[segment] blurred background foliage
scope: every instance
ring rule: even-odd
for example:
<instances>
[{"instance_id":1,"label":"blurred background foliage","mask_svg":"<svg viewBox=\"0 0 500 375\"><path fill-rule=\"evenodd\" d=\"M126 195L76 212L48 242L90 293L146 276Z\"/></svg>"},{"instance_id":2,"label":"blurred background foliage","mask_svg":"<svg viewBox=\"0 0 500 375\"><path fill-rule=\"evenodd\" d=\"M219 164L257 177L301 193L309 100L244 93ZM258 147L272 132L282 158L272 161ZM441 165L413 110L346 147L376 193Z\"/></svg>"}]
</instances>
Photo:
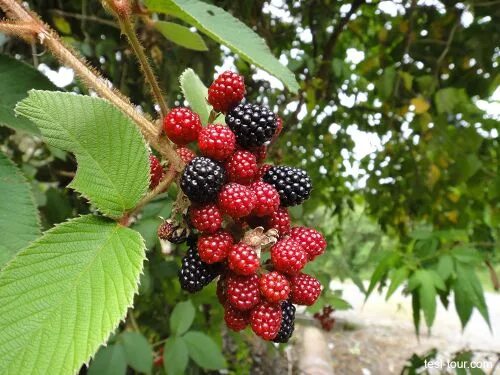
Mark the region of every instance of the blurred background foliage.
<instances>
[{"instance_id":1,"label":"blurred background foliage","mask_svg":"<svg viewBox=\"0 0 500 375\"><path fill-rule=\"evenodd\" d=\"M321 228L330 243L326 255L312 267L326 286L333 279L350 279L368 295L375 287L387 287L388 296L400 285L412 296L416 329L422 318L432 326L438 302L447 306L452 290L459 318L466 325L474 307L488 320L482 287L498 289L500 217L499 118L500 7L497 1L416 1L340 1L328 0L290 1L213 1L248 25L266 40L274 55L295 74L300 85L299 94L289 93L279 81L254 67L203 34L187 44L172 31L162 35L151 21L164 20L187 26L183 21L164 15L142 16L136 26L171 106L184 105L177 77L190 66L208 86L217 72L230 67L245 75L249 100L263 102L275 110L284 120L284 134L269 151L268 162L300 166L308 170L314 182L314 195L304 206L291 211L297 221ZM27 3L116 87L147 113L156 111L130 47L112 18L96 0L34 0ZM148 206L135 226L143 235L151 252L134 312L129 315L128 326L137 324L156 350L172 332L171 311L178 301L186 300L176 281L179 257L185 249L161 246L155 235L160 216L168 218L172 200L165 195ZM74 156L47 147L39 138L23 131L0 127L0 145L31 180L45 228L91 210L84 200L65 188L76 171ZM45 50L0 34L0 52L36 66L66 90L87 93L86 89ZM214 289L210 288L193 297L191 302L205 313L194 316L194 327L221 342L221 309L214 303ZM243 373L252 366L245 352L250 347L242 344L236 352L224 343L231 370ZM340 309L349 307L337 292L326 290L317 309L328 303ZM232 343L248 343L249 337L231 336Z\"/></svg>"}]
</instances>

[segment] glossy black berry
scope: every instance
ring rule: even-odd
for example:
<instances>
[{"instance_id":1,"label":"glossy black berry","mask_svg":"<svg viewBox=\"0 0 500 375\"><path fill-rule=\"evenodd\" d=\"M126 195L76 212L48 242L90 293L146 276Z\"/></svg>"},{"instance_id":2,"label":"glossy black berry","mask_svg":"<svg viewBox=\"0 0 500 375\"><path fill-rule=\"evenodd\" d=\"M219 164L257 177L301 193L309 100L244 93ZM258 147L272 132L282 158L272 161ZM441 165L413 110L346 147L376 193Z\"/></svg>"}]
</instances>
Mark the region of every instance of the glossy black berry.
<instances>
[{"instance_id":1,"label":"glossy black berry","mask_svg":"<svg viewBox=\"0 0 500 375\"><path fill-rule=\"evenodd\" d=\"M226 179L226 174L224 168L218 163L206 157L197 157L190 161L186 166L183 172L180 185L182 190L191 201L198 203L207 203L215 200Z\"/></svg>"},{"instance_id":2,"label":"glossy black berry","mask_svg":"<svg viewBox=\"0 0 500 375\"><path fill-rule=\"evenodd\" d=\"M283 301L281 305L282 313L282 320L281 324L280 329L277 335L273 340L274 342L279 343L287 343L292 335L294 330L295 313L296 309L294 305L289 301Z\"/></svg>"},{"instance_id":3,"label":"glossy black berry","mask_svg":"<svg viewBox=\"0 0 500 375\"><path fill-rule=\"evenodd\" d=\"M274 186L279 193L281 205L285 207L299 205L309 198L312 188L311 180L306 171L301 169L287 166L273 166L263 175L263 181L264 181Z\"/></svg>"},{"instance_id":4,"label":"glossy black berry","mask_svg":"<svg viewBox=\"0 0 500 375\"><path fill-rule=\"evenodd\" d=\"M178 276L181 288L191 293L197 292L201 290L217 277L221 272L220 264L209 265L201 261L196 246L191 246L182 260L182 264Z\"/></svg>"},{"instance_id":5,"label":"glossy black berry","mask_svg":"<svg viewBox=\"0 0 500 375\"><path fill-rule=\"evenodd\" d=\"M240 104L226 114L226 123L233 132L239 145L245 148L261 146L272 139L277 127L277 117L269 108L253 104Z\"/></svg>"}]
</instances>

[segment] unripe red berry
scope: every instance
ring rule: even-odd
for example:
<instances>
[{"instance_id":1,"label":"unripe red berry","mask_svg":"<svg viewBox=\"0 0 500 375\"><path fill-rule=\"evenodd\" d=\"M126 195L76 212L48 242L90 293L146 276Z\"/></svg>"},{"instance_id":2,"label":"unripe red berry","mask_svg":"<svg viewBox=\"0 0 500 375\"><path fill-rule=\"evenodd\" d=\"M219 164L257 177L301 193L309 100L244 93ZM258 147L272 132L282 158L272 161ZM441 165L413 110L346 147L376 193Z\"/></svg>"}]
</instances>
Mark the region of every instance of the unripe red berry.
<instances>
[{"instance_id":1,"label":"unripe red berry","mask_svg":"<svg viewBox=\"0 0 500 375\"><path fill-rule=\"evenodd\" d=\"M272 272L265 274L260 277L259 284L260 290L262 294L266 300L273 303L277 303L285 300L288 298L290 291L290 284L287 278L283 275L276 271L272 271Z\"/></svg>"},{"instance_id":2,"label":"unripe red berry","mask_svg":"<svg viewBox=\"0 0 500 375\"><path fill-rule=\"evenodd\" d=\"M258 170L257 162L255 155L248 151L244 150L237 150L225 161L225 167L228 177L229 182L234 182L242 184L248 184L255 180Z\"/></svg>"},{"instance_id":3,"label":"unripe red berry","mask_svg":"<svg viewBox=\"0 0 500 375\"><path fill-rule=\"evenodd\" d=\"M252 183L249 187L255 193L256 201L252 214L258 216L264 216L273 214L279 207L280 203L280 199L279 194L273 186L261 181Z\"/></svg>"},{"instance_id":4,"label":"unripe red berry","mask_svg":"<svg viewBox=\"0 0 500 375\"><path fill-rule=\"evenodd\" d=\"M149 155L150 165L150 189L154 189L160 182L162 178L164 173L163 168L158 158L153 155Z\"/></svg>"},{"instance_id":5,"label":"unripe red berry","mask_svg":"<svg viewBox=\"0 0 500 375\"><path fill-rule=\"evenodd\" d=\"M321 233L314 229L305 227L295 227L291 229L290 234L291 238L300 243L308 255L308 259L312 260L323 253L327 245L325 240Z\"/></svg>"},{"instance_id":6,"label":"unripe red berry","mask_svg":"<svg viewBox=\"0 0 500 375\"><path fill-rule=\"evenodd\" d=\"M227 326L230 329L237 332L245 329L248 324L249 320L249 311L244 311L238 310L229 304L224 305L224 319Z\"/></svg>"},{"instance_id":7,"label":"unripe red berry","mask_svg":"<svg viewBox=\"0 0 500 375\"><path fill-rule=\"evenodd\" d=\"M163 126L165 132L171 141L178 145L183 145L195 141L198 137L199 132L202 128L202 124L198 115L187 108L178 107L173 109L165 116Z\"/></svg>"},{"instance_id":8,"label":"unripe red berry","mask_svg":"<svg viewBox=\"0 0 500 375\"><path fill-rule=\"evenodd\" d=\"M299 243L289 238L284 238L276 243L271 249L271 260L276 270L280 271L287 274L292 275L296 274L304 267L307 262L307 254Z\"/></svg>"},{"instance_id":9,"label":"unripe red berry","mask_svg":"<svg viewBox=\"0 0 500 375\"><path fill-rule=\"evenodd\" d=\"M290 298L292 303L296 304L309 306L314 304L319 297L321 293L321 283L315 278L309 275L302 273L298 274L290 279L291 285L291 289Z\"/></svg>"},{"instance_id":10,"label":"unripe red berry","mask_svg":"<svg viewBox=\"0 0 500 375\"><path fill-rule=\"evenodd\" d=\"M245 90L244 80L242 76L230 71L225 71L217 77L215 81L210 86L208 90L208 101L213 107L215 111L226 113L240 102L244 98Z\"/></svg>"},{"instance_id":11,"label":"unripe red berry","mask_svg":"<svg viewBox=\"0 0 500 375\"><path fill-rule=\"evenodd\" d=\"M291 219L288 210L284 207L280 207L280 208L267 217L267 223L266 229L276 229L281 237L285 235L290 231Z\"/></svg>"},{"instance_id":12,"label":"unripe red berry","mask_svg":"<svg viewBox=\"0 0 500 375\"><path fill-rule=\"evenodd\" d=\"M200 151L203 155L216 160L222 161L229 157L234 152L236 141L235 136L231 130L227 126L215 124L211 124L201 130L198 137L198 144Z\"/></svg>"},{"instance_id":13,"label":"unripe red berry","mask_svg":"<svg viewBox=\"0 0 500 375\"><path fill-rule=\"evenodd\" d=\"M183 162L187 164L188 163L196 157L196 156L195 152L190 149L186 147L181 147L177 148L177 153L180 157Z\"/></svg>"},{"instance_id":14,"label":"unripe red berry","mask_svg":"<svg viewBox=\"0 0 500 375\"><path fill-rule=\"evenodd\" d=\"M261 303L252 310L250 318L252 330L259 336L265 340L271 340L275 338L279 331L282 319L282 311L279 304L272 304L266 301Z\"/></svg>"},{"instance_id":15,"label":"unripe red berry","mask_svg":"<svg viewBox=\"0 0 500 375\"><path fill-rule=\"evenodd\" d=\"M223 187L218 196L218 205L223 212L234 218L238 218L248 216L254 208L256 201L255 193L248 187L237 183L229 183Z\"/></svg>"},{"instance_id":16,"label":"unripe red berry","mask_svg":"<svg viewBox=\"0 0 500 375\"><path fill-rule=\"evenodd\" d=\"M197 243L198 251L201 260L206 263L209 264L220 262L226 259L229 252L233 244L233 239L230 233L223 230L219 230L219 231L213 234L207 234L200 236Z\"/></svg>"},{"instance_id":17,"label":"unripe red berry","mask_svg":"<svg viewBox=\"0 0 500 375\"><path fill-rule=\"evenodd\" d=\"M234 245L229 253L228 258L228 263L229 269L235 273L241 275L251 275L255 273L260 266L260 262L256 252L252 247L244 243L239 243Z\"/></svg>"},{"instance_id":18,"label":"unripe red berry","mask_svg":"<svg viewBox=\"0 0 500 375\"><path fill-rule=\"evenodd\" d=\"M207 204L199 206L192 205L189 209L189 217L190 221L194 228L201 232L208 233L213 233L220 229L223 220L222 215L218 207L214 204Z\"/></svg>"},{"instance_id":19,"label":"unripe red berry","mask_svg":"<svg viewBox=\"0 0 500 375\"><path fill-rule=\"evenodd\" d=\"M235 308L243 311L250 310L260 302L259 279L257 275L245 276L237 275L232 273L226 276L226 297L228 302Z\"/></svg>"}]
</instances>

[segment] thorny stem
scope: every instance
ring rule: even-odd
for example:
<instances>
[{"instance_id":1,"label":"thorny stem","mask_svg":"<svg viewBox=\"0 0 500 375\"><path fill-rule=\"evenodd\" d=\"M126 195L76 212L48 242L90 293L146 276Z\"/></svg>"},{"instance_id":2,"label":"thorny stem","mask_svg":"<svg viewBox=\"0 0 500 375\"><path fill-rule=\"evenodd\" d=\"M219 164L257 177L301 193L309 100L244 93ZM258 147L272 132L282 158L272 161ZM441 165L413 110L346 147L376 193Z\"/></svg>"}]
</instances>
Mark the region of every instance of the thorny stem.
<instances>
[{"instance_id":1,"label":"thorny stem","mask_svg":"<svg viewBox=\"0 0 500 375\"><path fill-rule=\"evenodd\" d=\"M22 4L15 0L0 0L0 8L5 11L9 18L22 24L30 24L31 34L41 44L50 50L55 57L62 63L72 68L77 76L81 79L86 86L116 106L136 123L144 136L152 146L168 159L176 170L180 171L184 164L169 141L164 137L159 137L157 127L150 119L138 112L128 99L115 89L111 88L111 85L95 71L88 66L85 60L81 57L72 49L64 45L57 34L40 20L36 15L24 8ZM22 37L26 39L26 34L11 28L10 33ZM0 22L0 25L6 28L7 22ZM7 24L12 25L11 21Z\"/></svg>"},{"instance_id":2,"label":"thorny stem","mask_svg":"<svg viewBox=\"0 0 500 375\"><path fill-rule=\"evenodd\" d=\"M162 117L166 116L169 109L152 68L144 51L144 49L139 40L135 31L134 26L129 17L122 17L118 16L118 18L122 31L127 37L131 46L150 85L153 97L157 102L160 107Z\"/></svg>"}]
</instances>

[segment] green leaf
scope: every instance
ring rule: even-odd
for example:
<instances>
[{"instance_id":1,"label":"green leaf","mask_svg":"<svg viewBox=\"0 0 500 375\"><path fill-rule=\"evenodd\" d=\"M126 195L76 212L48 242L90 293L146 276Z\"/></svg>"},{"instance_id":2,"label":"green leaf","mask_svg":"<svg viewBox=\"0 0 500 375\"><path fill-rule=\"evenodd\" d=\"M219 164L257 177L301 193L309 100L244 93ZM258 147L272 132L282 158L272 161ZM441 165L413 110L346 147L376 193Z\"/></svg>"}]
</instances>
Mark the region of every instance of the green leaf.
<instances>
[{"instance_id":1,"label":"green leaf","mask_svg":"<svg viewBox=\"0 0 500 375\"><path fill-rule=\"evenodd\" d=\"M213 370L225 368L226 364L225 360L217 344L208 336L203 333L194 331L190 331L183 336L188 348L190 357L201 367L205 369L209 369Z\"/></svg>"},{"instance_id":2,"label":"green leaf","mask_svg":"<svg viewBox=\"0 0 500 375\"><path fill-rule=\"evenodd\" d=\"M476 307L490 327L491 327L488 310L486 303L482 286L475 272L473 267L457 262L456 266L457 268L457 278L454 285L454 291L460 294L459 302L464 303L464 301L468 301L469 303L465 302L466 309L464 312L464 318L467 318L467 314L469 310L469 305ZM462 316L460 316L460 312L457 310L461 319L463 327L467 323L468 319L462 320Z\"/></svg>"},{"instance_id":3,"label":"green leaf","mask_svg":"<svg viewBox=\"0 0 500 375\"><path fill-rule=\"evenodd\" d=\"M128 307L132 305L134 295L138 289L138 282L145 257L144 242L137 232L106 219L88 215L77 218L55 227L17 255L0 274L0 366L0 374L59 373L75 373L90 357L107 338L125 316Z\"/></svg>"},{"instance_id":4,"label":"green leaf","mask_svg":"<svg viewBox=\"0 0 500 375\"><path fill-rule=\"evenodd\" d=\"M390 67L385 69L385 70L381 76L377 81L375 85L379 94L381 98L385 100L391 97L394 88L394 84L396 77L396 71L394 67Z\"/></svg>"},{"instance_id":5,"label":"green leaf","mask_svg":"<svg viewBox=\"0 0 500 375\"><path fill-rule=\"evenodd\" d=\"M461 247L457 247L451 250L451 256L461 263L466 264L478 264L483 261L483 257L480 252L475 249L470 247L463 246Z\"/></svg>"},{"instance_id":6,"label":"green leaf","mask_svg":"<svg viewBox=\"0 0 500 375\"><path fill-rule=\"evenodd\" d=\"M419 307L423 310L426 323L429 328L431 327L435 318L436 310L436 288L435 284L436 280L431 271L423 269L420 269L415 272L409 280L408 289L411 291L417 291L419 299Z\"/></svg>"},{"instance_id":7,"label":"green leaf","mask_svg":"<svg viewBox=\"0 0 500 375\"><path fill-rule=\"evenodd\" d=\"M125 355L122 344L115 344L105 347L101 347L94 358L91 363L88 371L88 375L126 375L127 365Z\"/></svg>"},{"instance_id":8,"label":"green leaf","mask_svg":"<svg viewBox=\"0 0 500 375\"><path fill-rule=\"evenodd\" d=\"M155 24L155 28L166 38L174 43L186 48L198 51L207 51L208 49L202 37L197 33L192 31L188 28L179 24L170 22L161 21L157 21Z\"/></svg>"},{"instance_id":9,"label":"green leaf","mask_svg":"<svg viewBox=\"0 0 500 375\"><path fill-rule=\"evenodd\" d=\"M471 106L470 100L466 93L465 89L459 89L451 87L441 89L435 93L434 99L438 113L450 113L468 111L472 105Z\"/></svg>"},{"instance_id":10,"label":"green leaf","mask_svg":"<svg viewBox=\"0 0 500 375\"><path fill-rule=\"evenodd\" d=\"M248 62L253 64L263 69L283 82L289 89L293 93L298 92L299 86L293 73L275 58L266 44L257 34L243 23L222 9L218 7L196 0L146 0L146 4L151 11L165 13L177 17L194 26L199 30L217 42L225 45Z\"/></svg>"},{"instance_id":11,"label":"green leaf","mask_svg":"<svg viewBox=\"0 0 500 375\"><path fill-rule=\"evenodd\" d=\"M18 114L30 119L36 123L48 144L75 154L79 166L76 176L69 186L78 191L106 215L113 218L119 218L128 210L133 209L149 187L149 158L144 139L131 120L119 110L106 101L101 99L67 93L40 91L30 91L28 98L20 102L16 108Z\"/></svg>"},{"instance_id":12,"label":"green leaf","mask_svg":"<svg viewBox=\"0 0 500 375\"><path fill-rule=\"evenodd\" d=\"M404 267L400 268L399 268L392 273L390 279L391 279L391 283L388 288L386 296L386 300L388 300L400 285L407 279L409 272L408 268Z\"/></svg>"},{"instance_id":13,"label":"green leaf","mask_svg":"<svg viewBox=\"0 0 500 375\"><path fill-rule=\"evenodd\" d=\"M189 358L188 353L188 349L185 341L183 337L172 337L167 340L164 347L164 369L168 375L180 375L184 374L188 363Z\"/></svg>"},{"instance_id":14,"label":"green leaf","mask_svg":"<svg viewBox=\"0 0 500 375\"><path fill-rule=\"evenodd\" d=\"M365 300L367 300L369 296L374 289L377 283L382 280L384 276L386 276L389 270L399 258L399 255L395 252L384 257L377 266L374 271L371 278L369 286L367 291Z\"/></svg>"},{"instance_id":15,"label":"green leaf","mask_svg":"<svg viewBox=\"0 0 500 375\"><path fill-rule=\"evenodd\" d=\"M55 90L57 89L46 76L31 66L21 61L9 57L5 55L0 55L0 82L3 82L0 86L0 125L4 125L16 130L21 130L33 134L39 134L37 127L27 119L16 117L14 111L16 103L26 97L29 89Z\"/></svg>"},{"instance_id":16,"label":"green leaf","mask_svg":"<svg viewBox=\"0 0 500 375\"><path fill-rule=\"evenodd\" d=\"M40 235L40 227L38 214L30 185L18 168L0 150L0 231L1 235L0 248L0 268L17 253Z\"/></svg>"},{"instance_id":17,"label":"green leaf","mask_svg":"<svg viewBox=\"0 0 500 375\"><path fill-rule=\"evenodd\" d=\"M181 88L185 98L192 110L200 116L201 122L205 125L207 124L211 108L208 104L207 100L208 94L208 90L196 73L192 69L188 68L181 75L179 79Z\"/></svg>"},{"instance_id":18,"label":"green leaf","mask_svg":"<svg viewBox=\"0 0 500 375\"><path fill-rule=\"evenodd\" d=\"M151 371L153 363L153 353L152 348L147 339L142 334L135 332L123 332L118 339L123 345L127 363L136 371L149 374Z\"/></svg>"},{"instance_id":19,"label":"green leaf","mask_svg":"<svg viewBox=\"0 0 500 375\"><path fill-rule=\"evenodd\" d=\"M420 318L421 320L420 311L421 310L420 303L419 294L415 291L414 290L411 294L412 298L412 313L413 321L415 329L417 336L419 336L420 328Z\"/></svg>"},{"instance_id":20,"label":"green leaf","mask_svg":"<svg viewBox=\"0 0 500 375\"><path fill-rule=\"evenodd\" d=\"M173 333L179 336L186 332L190 327L194 319L195 315L195 310L193 305L190 300L181 302L176 305L170 317L170 327Z\"/></svg>"},{"instance_id":21,"label":"green leaf","mask_svg":"<svg viewBox=\"0 0 500 375\"><path fill-rule=\"evenodd\" d=\"M442 280L446 280L453 274L454 270L454 264L453 260L451 256L446 254L446 255L441 256L438 261L437 268L437 272L441 278Z\"/></svg>"}]
</instances>

